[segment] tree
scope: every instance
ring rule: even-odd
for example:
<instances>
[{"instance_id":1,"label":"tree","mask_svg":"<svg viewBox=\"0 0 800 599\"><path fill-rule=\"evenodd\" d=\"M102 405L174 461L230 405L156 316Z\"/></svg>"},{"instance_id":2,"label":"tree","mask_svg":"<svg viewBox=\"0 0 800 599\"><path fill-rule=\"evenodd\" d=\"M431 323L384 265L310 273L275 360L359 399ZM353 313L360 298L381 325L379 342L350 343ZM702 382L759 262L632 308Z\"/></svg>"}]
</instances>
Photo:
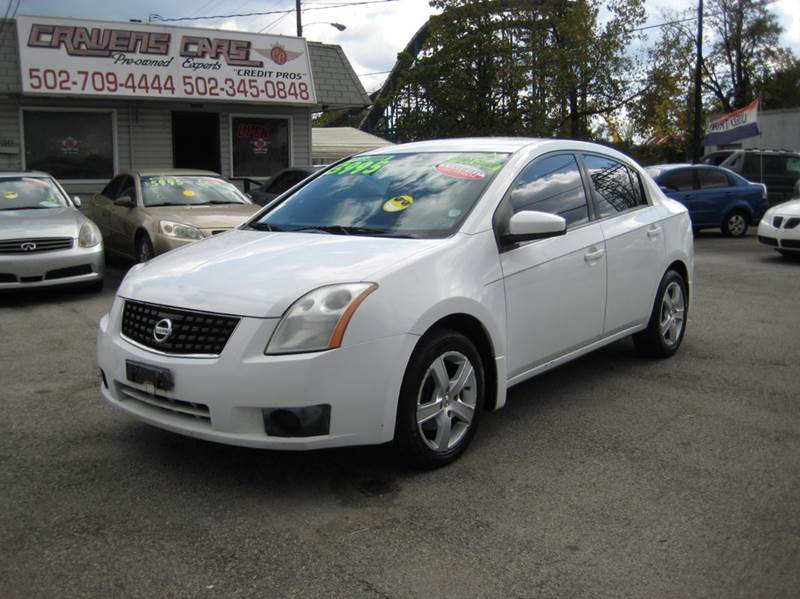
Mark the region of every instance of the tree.
<instances>
[{"instance_id":1,"label":"tree","mask_svg":"<svg viewBox=\"0 0 800 599\"><path fill-rule=\"evenodd\" d=\"M428 37L418 57L400 56L409 65L401 77L402 84L392 103L395 124L407 139L469 135L531 134L547 136L557 134L580 138L590 137L592 117L614 110L625 104L634 86L628 76L634 61L625 51L633 36L632 29L644 19L642 0L610 0L606 3L610 16L601 26L598 18L601 0L435 0L431 3L443 12L431 18Z\"/></svg>"},{"instance_id":2,"label":"tree","mask_svg":"<svg viewBox=\"0 0 800 599\"><path fill-rule=\"evenodd\" d=\"M783 51L780 55L774 68L758 86L758 96L762 99L762 108L768 110L775 109L800 107L800 60L787 51Z\"/></svg>"},{"instance_id":3,"label":"tree","mask_svg":"<svg viewBox=\"0 0 800 599\"><path fill-rule=\"evenodd\" d=\"M712 93L720 110L727 112L745 106L754 100L758 83L767 79L773 63L780 57L779 40L782 29L775 15L768 9L773 0L708 0L707 20L714 39L711 53L704 61L705 84Z\"/></svg>"}]
</instances>

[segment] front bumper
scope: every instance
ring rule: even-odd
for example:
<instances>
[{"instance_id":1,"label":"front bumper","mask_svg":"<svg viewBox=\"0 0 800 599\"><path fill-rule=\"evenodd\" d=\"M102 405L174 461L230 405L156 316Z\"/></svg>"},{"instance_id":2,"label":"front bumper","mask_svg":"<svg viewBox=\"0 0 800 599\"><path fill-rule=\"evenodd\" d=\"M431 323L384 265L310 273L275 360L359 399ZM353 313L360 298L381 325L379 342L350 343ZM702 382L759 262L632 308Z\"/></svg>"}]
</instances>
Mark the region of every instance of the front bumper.
<instances>
[{"instance_id":1,"label":"front bumper","mask_svg":"<svg viewBox=\"0 0 800 599\"><path fill-rule=\"evenodd\" d=\"M120 327L123 300L117 298L110 314L101 320L97 346L98 360L105 382L101 384L102 397L110 404L152 425L196 438L239 446L280 449L312 449L351 445L378 444L392 440L398 398L405 367L418 338L413 335L394 336L323 352L266 357L263 352L278 319L242 318L220 355L213 358L190 358L164 355L131 343L121 336ZM270 436L265 431L264 409L309 407L321 404L330 405L330 428L328 434L309 437ZM155 390L152 386L136 384L126 379L126 359L171 370L175 387L170 391Z\"/></svg>"},{"instance_id":2,"label":"front bumper","mask_svg":"<svg viewBox=\"0 0 800 599\"><path fill-rule=\"evenodd\" d=\"M79 248L76 241L71 249L26 253L0 254L0 290L21 289L59 285L70 285L88 283L104 279L104 255L102 243L90 248Z\"/></svg>"},{"instance_id":3,"label":"front bumper","mask_svg":"<svg viewBox=\"0 0 800 599\"><path fill-rule=\"evenodd\" d=\"M785 251L800 252L800 224L791 229L787 229L782 227L775 227L772 222L763 219L759 222L758 231L758 239L761 244ZM785 217L784 222L789 217Z\"/></svg>"}]
</instances>

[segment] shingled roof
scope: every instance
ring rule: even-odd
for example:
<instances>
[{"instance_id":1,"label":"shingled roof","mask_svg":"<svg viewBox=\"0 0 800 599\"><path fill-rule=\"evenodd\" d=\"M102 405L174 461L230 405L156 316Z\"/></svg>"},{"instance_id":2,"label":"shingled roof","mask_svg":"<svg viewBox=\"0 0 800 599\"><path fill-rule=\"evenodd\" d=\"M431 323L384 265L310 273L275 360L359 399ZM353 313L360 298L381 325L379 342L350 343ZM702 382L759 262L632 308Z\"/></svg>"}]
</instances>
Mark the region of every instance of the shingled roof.
<instances>
[{"instance_id":1,"label":"shingled roof","mask_svg":"<svg viewBox=\"0 0 800 599\"><path fill-rule=\"evenodd\" d=\"M318 103L326 109L360 107L368 106L371 102L365 90L340 46L308 41L311 65L317 96Z\"/></svg>"}]
</instances>

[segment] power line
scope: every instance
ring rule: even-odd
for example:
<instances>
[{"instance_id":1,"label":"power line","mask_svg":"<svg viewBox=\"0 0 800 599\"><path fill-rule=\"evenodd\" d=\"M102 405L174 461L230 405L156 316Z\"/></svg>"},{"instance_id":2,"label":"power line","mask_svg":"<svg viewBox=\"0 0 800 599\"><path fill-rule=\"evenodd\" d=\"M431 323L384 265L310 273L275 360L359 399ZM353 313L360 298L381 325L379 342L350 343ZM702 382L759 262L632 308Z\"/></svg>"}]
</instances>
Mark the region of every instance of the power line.
<instances>
[{"instance_id":1,"label":"power line","mask_svg":"<svg viewBox=\"0 0 800 599\"><path fill-rule=\"evenodd\" d=\"M255 16L260 16L278 14L294 13L296 9L291 9L232 14L188 17L179 17L167 18L154 13L149 15L148 21L170 22L183 21L209 20ZM361 0L363 1L319 6L314 6L302 9L303 12L315 10L326 10L336 8L382 3L395 2L400 0Z\"/></svg>"},{"instance_id":2,"label":"power line","mask_svg":"<svg viewBox=\"0 0 800 599\"><path fill-rule=\"evenodd\" d=\"M632 29L631 32L641 31L654 28L658 28L676 24L684 23L690 21L694 21L698 18L697 17L692 17L684 19L671 21L642 27Z\"/></svg>"}]
</instances>

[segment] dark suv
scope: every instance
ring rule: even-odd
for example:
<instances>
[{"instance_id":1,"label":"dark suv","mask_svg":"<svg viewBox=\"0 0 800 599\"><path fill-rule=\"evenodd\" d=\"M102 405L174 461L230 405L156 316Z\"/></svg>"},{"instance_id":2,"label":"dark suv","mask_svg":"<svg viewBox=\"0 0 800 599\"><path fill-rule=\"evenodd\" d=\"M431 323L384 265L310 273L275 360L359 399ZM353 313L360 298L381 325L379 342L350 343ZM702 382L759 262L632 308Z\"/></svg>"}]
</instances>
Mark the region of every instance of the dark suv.
<instances>
[{"instance_id":1,"label":"dark suv","mask_svg":"<svg viewBox=\"0 0 800 599\"><path fill-rule=\"evenodd\" d=\"M738 173L750 181L763 183L767 185L769 204L776 204L787 200L791 197L794 186L800 177L800 153L783 150L770 150L744 149L734 151L721 165Z\"/></svg>"}]
</instances>

